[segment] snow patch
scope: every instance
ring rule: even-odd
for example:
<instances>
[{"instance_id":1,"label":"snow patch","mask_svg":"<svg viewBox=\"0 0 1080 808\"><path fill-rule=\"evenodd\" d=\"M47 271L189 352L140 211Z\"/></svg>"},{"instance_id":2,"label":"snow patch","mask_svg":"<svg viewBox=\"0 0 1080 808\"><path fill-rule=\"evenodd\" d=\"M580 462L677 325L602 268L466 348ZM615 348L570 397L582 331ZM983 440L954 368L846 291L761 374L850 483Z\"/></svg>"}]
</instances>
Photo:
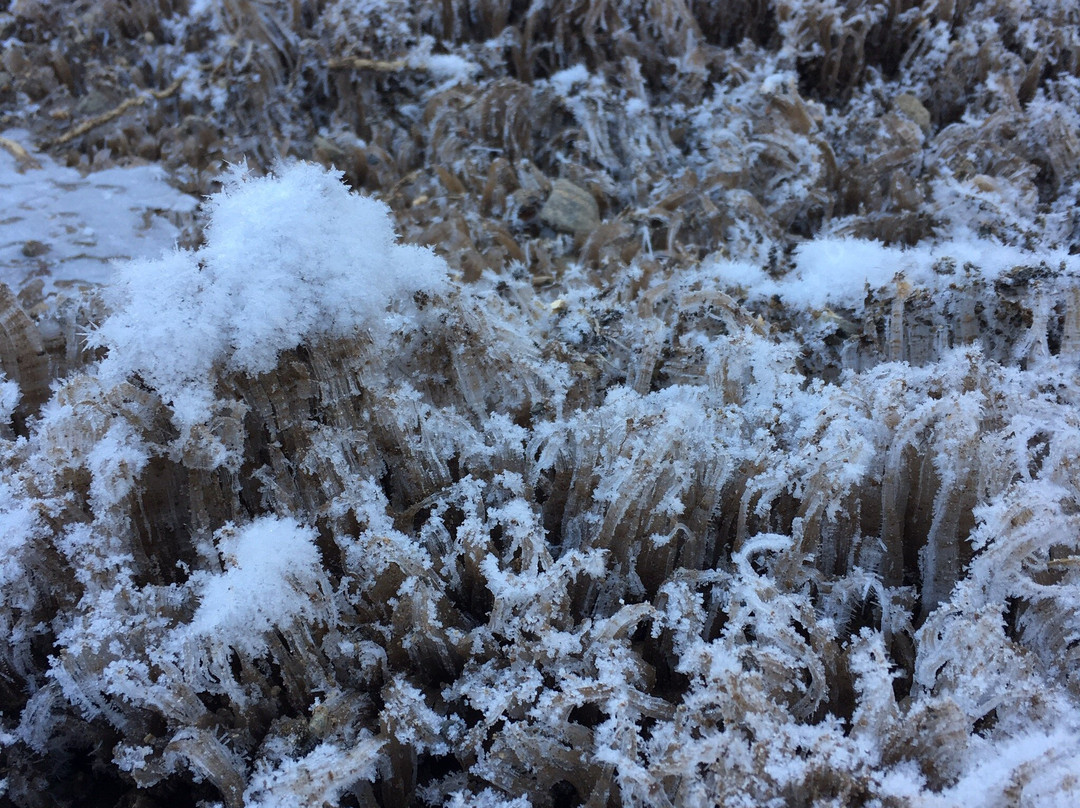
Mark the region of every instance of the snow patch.
<instances>
[{"instance_id":1,"label":"snow patch","mask_svg":"<svg viewBox=\"0 0 1080 808\"><path fill-rule=\"evenodd\" d=\"M163 168L151 165L110 168L83 176L77 169L59 165L46 154L31 153L40 168L21 166L14 156L0 148L0 281L17 288L44 269L47 283L66 281L107 282L112 274L113 261L151 258L174 246L181 231L172 220L178 215L193 213L199 200L168 185ZM29 143L28 133L16 129L1 134L24 146Z\"/></svg>"},{"instance_id":2,"label":"snow patch","mask_svg":"<svg viewBox=\"0 0 1080 808\"><path fill-rule=\"evenodd\" d=\"M795 249L793 270L783 277L773 278L752 262L715 259L708 268L722 285L742 287L751 299L765 299L776 295L787 305L805 309L847 308L861 314L868 286L873 291L883 289L901 278L908 283L938 291L956 283L967 283L971 278L991 282L1015 267L1042 265L1057 271L1080 272L1080 257L1071 255L1064 249L1035 252L984 239L956 240L907 248L885 245L875 240L825 237L806 242Z\"/></svg>"},{"instance_id":3,"label":"snow patch","mask_svg":"<svg viewBox=\"0 0 1080 808\"><path fill-rule=\"evenodd\" d=\"M575 85L588 83L590 76L588 69L581 63L555 73L548 80L559 96L568 97L572 92Z\"/></svg>"},{"instance_id":4,"label":"snow patch","mask_svg":"<svg viewBox=\"0 0 1080 808\"><path fill-rule=\"evenodd\" d=\"M181 630L185 637L216 641L227 636L231 645L248 654L257 655L263 644L262 637L274 627L291 625L295 620L310 620L317 616L313 595L319 591L321 579L320 555L315 545L315 530L286 518L263 517L241 528L227 526L218 531L218 548L226 569L220 574L195 574L202 581L199 590L199 605L189 625Z\"/></svg>"}]
</instances>

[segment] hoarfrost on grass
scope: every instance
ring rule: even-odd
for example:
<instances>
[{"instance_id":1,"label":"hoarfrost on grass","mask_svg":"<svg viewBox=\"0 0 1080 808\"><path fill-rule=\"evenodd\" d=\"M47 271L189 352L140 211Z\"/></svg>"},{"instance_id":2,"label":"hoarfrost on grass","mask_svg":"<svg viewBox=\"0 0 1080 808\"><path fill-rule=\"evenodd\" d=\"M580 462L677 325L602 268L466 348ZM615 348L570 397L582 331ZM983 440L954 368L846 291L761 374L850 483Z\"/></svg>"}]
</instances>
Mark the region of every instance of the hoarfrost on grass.
<instances>
[{"instance_id":1,"label":"hoarfrost on grass","mask_svg":"<svg viewBox=\"0 0 1080 808\"><path fill-rule=\"evenodd\" d=\"M385 195L395 217L312 166L284 166L261 180L234 173L211 204L207 245L125 268L91 351L80 340L101 309L69 299L61 312L26 289L6 296L0 482L3 534L0 744L9 796L31 808L92 776L127 800L224 804L522 805L1073 804L1077 803L1080 328L1075 205L1080 151L1074 10L1068 2L931 4L898 14L843 3L641 4L447 4L343 2L176 5L92 4L66 21L53 3L22 2L0 75L0 108L36 109L38 132L66 131L81 80L118 92L184 79L175 95L132 107L71 147L86 164L151 152L205 192L215 176L200 167L248 151L268 165L286 148L344 168L349 184ZM597 205L589 233L552 233L540 212L561 179ZM446 263L395 242L394 231L444 250Z\"/></svg>"},{"instance_id":2,"label":"hoarfrost on grass","mask_svg":"<svg viewBox=\"0 0 1080 808\"><path fill-rule=\"evenodd\" d=\"M110 356L101 366L102 378L117 379L135 375L154 386L171 404L184 428L208 416L215 402L211 373L215 366L255 374L272 370L280 353L312 339L356 336L382 339L415 311L414 294L434 294L446 288L446 264L424 248L398 243L384 204L349 191L336 175L311 164L297 163L281 167L277 177L250 178L238 167L226 181L223 191L209 200L206 245L194 251L177 250L159 259L131 262L120 268L105 294L113 312L92 335L93 344L109 348Z\"/></svg>"},{"instance_id":3,"label":"hoarfrost on grass","mask_svg":"<svg viewBox=\"0 0 1080 808\"><path fill-rule=\"evenodd\" d=\"M32 682L10 746L40 754L81 727L104 723L122 736L103 765L147 789L177 776L211 783L230 808L362 796L418 777L420 758L458 761L414 788L426 800L506 805L572 788L642 804L765 804L814 786L842 801L856 794L954 804L1005 789L979 775L989 754L1036 795L1069 796L1078 720L1071 666L1056 656L1080 635L1076 615L1075 369L1041 345L1058 315L1060 344L1077 356L1080 334L1067 311L1040 313L991 360L981 346L937 344L920 364L883 360L908 338L903 304L938 282L933 263L976 250L965 241L906 252L865 241L811 240L796 253L798 274L770 282L714 260L672 279L627 273L640 288L636 309L572 269L558 311L538 300L527 277L455 283L430 251L398 245L384 207L347 191L332 172L299 163L257 180L236 173L210 204L207 246L122 268L96 339L109 353L60 383L20 439L6 439L4 617L12 641L5 664ZM814 308L896 293L885 337L862 369L847 367L829 383L799 368L813 358L719 290L750 278L750 290L790 288L789 310L815 317ZM972 295L1005 278L1022 291L1034 276L1068 289L1069 267L1009 268L1009 254L984 254ZM55 617L42 583L61 573L65 604ZM49 670L33 674L34 649L49 641ZM209 433L221 451L209 459L193 450ZM829 286L824 275L839 268L854 279ZM179 515L167 502L180 491L191 505ZM1008 624L1009 602L1020 598L1027 607ZM1059 381L1056 396L1038 392L1048 377Z\"/></svg>"}]
</instances>

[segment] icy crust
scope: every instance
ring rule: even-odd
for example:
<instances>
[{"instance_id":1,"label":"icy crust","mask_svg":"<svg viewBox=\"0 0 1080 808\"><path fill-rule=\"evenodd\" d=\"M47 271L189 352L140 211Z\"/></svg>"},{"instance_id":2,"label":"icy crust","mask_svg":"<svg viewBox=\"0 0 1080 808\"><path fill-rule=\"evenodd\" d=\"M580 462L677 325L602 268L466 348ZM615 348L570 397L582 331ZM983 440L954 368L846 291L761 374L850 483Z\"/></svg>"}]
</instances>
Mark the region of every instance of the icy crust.
<instances>
[{"instance_id":1,"label":"icy crust","mask_svg":"<svg viewBox=\"0 0 1080 808\"><path fill-rule=\"evenodd\" d=\"M12 155L0 148L0 195L3 201L3 214L0 218L0 281L16 289L39 275L50 288L57 282L107 283L114 262L137 258L156 259L163 251L172 248L181 232L175 223L194 211L198 199L175 190L166 182L164 169L150 165L100 170L84 176L78 170L59 165L46 154L34 153L32 166L21 166ZM0 135L25 143L28 139L25 131L4 131Z\"/></svg>"},{"instance_id":2,"label":"icy crust","mask_svg":"<svg viewBox=\"0 0 1080 808\"><path fill-rule=\"evenodd\" d=\"M75 802L63 789L83 766L100 789L156 804L546 807L567 804L651 806L835 805L932 806L1073 804L1080 796L1080 685L1077 650L1080 636L1080 302L1073 277L1037 252L1021 267L957 275L947 297L900 276L866 293L857 325L791 306L790 321L819 341L791 342L727 293L716 261L673 273L643 262L602 283L582 267L568 267L561 298L544 298L513 272L458 285L428 251L397 245L385 210L340 186L335 174L300 164L259 180L238 177L212 203L206 248L124 268L96 338L109 352L56 381L50 399L0 439L0 628L4 630L1 740L8 794L18 805ZM924 319L937 317L952 330L907 362ZM839 270L865 273L853 247L847 244Z\"/></svg>"}]
</instances>

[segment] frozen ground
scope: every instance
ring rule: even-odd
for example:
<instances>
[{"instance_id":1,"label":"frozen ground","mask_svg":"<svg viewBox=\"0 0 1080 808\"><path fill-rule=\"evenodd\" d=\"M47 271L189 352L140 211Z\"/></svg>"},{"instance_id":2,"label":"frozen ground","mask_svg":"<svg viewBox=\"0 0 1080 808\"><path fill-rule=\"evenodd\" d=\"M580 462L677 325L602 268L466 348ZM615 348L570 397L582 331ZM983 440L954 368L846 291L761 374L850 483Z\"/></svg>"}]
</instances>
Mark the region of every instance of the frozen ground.
<instances>
[{"instance_id":1,"label":"frozen ground","mask_svg":"<svg viewBox=\"0 0 1080 808\"><path fill-rule=\"evenodd\" d=\"M0 148L0 281L19 289L32 277L41 277L47 285L67 281L105 283L111 277L114 261L155 257L175 246L183 223L190 220L199 200L168 185L163 168L153 165L108 168L83 175L78 169L61 166L47 154L30 151L34 166L22 165L12 153ZM7 130L0 135L32 150L33 139L25 130Z\"/></svg>"}]
</instances>

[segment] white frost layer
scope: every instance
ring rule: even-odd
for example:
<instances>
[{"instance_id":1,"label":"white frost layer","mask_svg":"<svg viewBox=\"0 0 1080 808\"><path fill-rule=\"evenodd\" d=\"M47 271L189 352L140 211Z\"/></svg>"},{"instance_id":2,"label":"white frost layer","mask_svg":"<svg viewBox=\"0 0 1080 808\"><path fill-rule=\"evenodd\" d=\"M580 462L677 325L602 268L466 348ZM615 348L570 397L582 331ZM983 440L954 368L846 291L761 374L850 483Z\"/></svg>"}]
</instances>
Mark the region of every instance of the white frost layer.
<instances>
[{"instance_id":1,"label":"white frost layer","mask_svg":"<svg viewBox=\"0 0 1080 808\"><path fill-rule=\"evenodd\" d=\"M931 289L941 289L953 284L966 282L965 273L970 272L982 280L991 282L1005 272L1016 267L1044 265L1053 270L1080 271L1080 256L1070 255L1064 250L1031 251L982 239L958 240L908 248L884 245L878 241L853 238L819 238L799 246L794 253L795 269L780 279L772 278L757 265L718 258L712 267L721 283L744 288L752 298L761 299L776 295L789 306L807 309L842 307L861 312L868 284L872 291L889 286L899 274L909 283Z\"/></svg>"},{"instance_id":2,"label":"white frost layer","mask_svg":"<svg viewBox=\"0 0 1080 808\"><path fill-rule=\"evenodd\" d=\"M0 281L18 287L36 271L47 270L46 279L105 283L112 273L111 261L153 257L174 246L180 231L167 217L171 213L191 213L197 206L199 200L168 185L163 168L151 165L107 169L82 176L77 169L61 166L44 154L33 154L41 168L25 168L20 174L18 162L9 152L0 148ZM24 247L33 240L49 248L41 255L24 255ZM24 131L9 131L1 134L26 147L30 140Z\"/></svg>"},{"instance_id":3,"label":"white frost layer","mask_svg":"<svg viewBox=\"0 0 1080 808\"><path fill-rule=\"evenodd\" d=\"M301 759L285 759L277 767L271 767L260 761L251 777L250 784L244 793L244 803L249 808L291 808L298 805L320 806L337 804L341 794L359 780L374 782L380 761L379 751L387 741L374 738L365 730L358 741L345 748L329 743L322 743Z\"/></svg>"},{"instance_id":4,"label":"white frost layer","mask_svg":"<svg viewBox=\"0 0 1080 808\"><path fill-rule=\"evenodd\" d=\"M263 517L241 528L227 526L218 533L218 548L226 566L221 574L195 573L193 578L200 583L200 603L189 626L181 632L185 638L214 642L227 637L232 645L246 652L257 653L264 647L264 635L275 627L291 625L294 620L311 620L318 616L310 595L318 591L320 578L320 556L315 544L315 531L290 519Z\"/></svg>"},{"instance_id":5,"label":"white frost layer","mask_svg":"<svg viewBox=\"0 0 1080 808\"><path fill-rule=\"evenodd\" d=\"M436 54L431 52L437 41L433 37L425 36L406 57L406 62L412 67L428 71L441 86L447 86L468 81L481 70L479 65L455 54Z\"/></svg>"},{"instance_id":6,"label":"white frost layer","mask_svg":"<svg viewBox=\"0 0 1080 808\"><path fill-rule=\"evenodd\" d=\"M216 365L253 375L273 369L280 353L315 337L346 337L360 331L378 336L415 313L414 294L440 291L448 280L448 267L428 249L398 243L388 208L383 203L352 193L340 181L340 174L312 164L298 163L281 167L277 175L251 179L238 169L227 176L224 190L208 199L207 245L196 251L175 251L159 259L134 261L119 268L106 294L112 314L90 338L110 351L100 370L104 378L135 376L156 388L173 408L181 427L205 419L213 405L212 370Z\"/></svg>"},{"instance_id":7,"label":"white frost layer","mask_svg":"<svg viewBox=\"0 0 1080 808\"><path fill-rule=\"evenodd\" d=\"M1031 733L991 745L984 753L984 758L965 774L956 785L941 794L924 799L928 808L962 808L969 806L1035 805L1041 808L1071 808L1080 803L1080 784L1076 775L1080 770L1080 739L1076 732L1063 727L1050 734Z\"/></svg>"}]
</instances>

